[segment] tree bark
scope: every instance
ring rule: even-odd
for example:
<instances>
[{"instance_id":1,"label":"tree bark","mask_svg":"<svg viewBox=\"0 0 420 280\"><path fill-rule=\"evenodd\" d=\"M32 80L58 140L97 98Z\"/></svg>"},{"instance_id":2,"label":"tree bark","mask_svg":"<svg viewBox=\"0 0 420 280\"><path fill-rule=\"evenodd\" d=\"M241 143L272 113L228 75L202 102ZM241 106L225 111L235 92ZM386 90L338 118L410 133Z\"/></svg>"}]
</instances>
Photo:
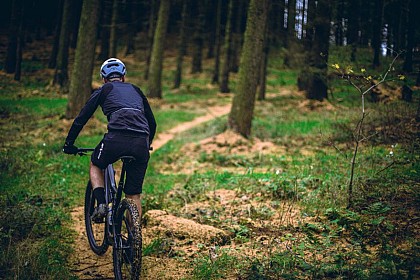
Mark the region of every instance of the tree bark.
<instances>
[{"instance_id":1,"label":"tree bark","mask_svg":"<svg viewBox=\"0 0 420 280\"><path fill-rule=\"evenodd\" d=\"M150 68L148 88L148 96L152 98L162 98L162 82L161 84L163 61L163 57L165 41L170 9L171 0L161 0L158 16L158 20L153 41L153 47L152 51Z\"/></svg>"},{"instance_id":2,"label":"tree bark","mask_svg":"<svg viewBox=\"0 0 420 280\"><path fill-rule=\"evenodd\" d=\"M101 12L100 23L101 21L100 28L100 38L101 42L100 47L100 52L98 56L98 60L104 61L110 57L109 55L110 51L110 27L111 21L110 23L111 13L111 5L109 5L109 1L104 1L103 5L101 6L102 14Z\"/></svg>"},{"instance_id":3,"label":"tree bark","mask_svg":"<svg viewBox=\"0 0 420 280\"><path fill-rule=\"evenodd\" d=\"M220 74L220 92L225 93L230 93L229 84L229 75L230 69L229 65L231 53L232 43L232 22L233 8L234 0L229 0L228 13L225 31L225 35L222 56L222 70Z\"/></svg>"},{"instance_id":4,"label":"tree bark","mask_svg":"<svg viewBox=\"0 0 420 280\"><path fill-rule=\"evenodd\" d=\"M19 81L20 81L21 75L21 65L23 52L23 48L25 35L25 6L24 2L23 2L20 8L20 12L19 13L20 15L18 31L17 37L18 37L17 41L16 56L16 62L14 80Z\"/></svg>"},{"instance_id":5,"label":"tree bark","mask_svg":"<svg viewBox=\"0 0 420 280\"><path fill-rule=\"evenodd\" d=\"M217 3L216 19L215 36L215 45L214 64L214 68L212 80L212 83L218 83L219 79L220 65L220 59L221 39L221 16L222 0L218 0Z\"/></svg>"},{"instance_id":6,"label":"tree bark","mask_svg":"<svg viewBox=\"0 0 420 280\"><path fill-rule=\"evenodd\" d=\"M70 44L70 48L75 49L77 46L77 42L79 27L81 12L82 7L83 3L82 4L83 0L73 0L72 3L73 8L72 11L73 16L71 21L71 25L72 31L71 29Z\"/></svg>"},{"instance_id":7,"label":"tree bark","mask_svg":"<svg viewBox=\"0 0 420 280\"><path fill-rule=\"evenodd\" d=\"M110 31L110 56L113 57L117 57L117 47L118 41L117 34L118 14L118 0L114 0L113 2L112 13L112 17Z\"/></svg>"},{"instance_id":8,"label":"tree bark","mask_svg":"<svg viewBox=\"0 0 420 280\"><path fill-rule=\"evenodd\" d=\"M232 47L230 48L231 52L229 66L230 71L234 73L237 73L239 69L240 50L241 50L243 36L242 35L242 21L244 14L243 15L244 5L244 0L236 0L238 1L236 11L236 16L234 16L234 23L232 27Z\"/></svg>"},{"instance_id":9,"label":"tree bark","mask_svg":"<svg viewBox=\"0 0 420 280\"><path fill-rule=\"evenodd\" d=\"M285 42L287 51L284 60L284 65L288 67L294 67L295 65L295 60L294 58L296 50L294 49L296 45L295 43L296 39L296 32L295 28L296 16L296 0L288 0L288 7L287 28L287 33Z\"/></svg>"},{"instance_id":10,"label":"tree bark","mask_svg":"<svg viewBox=\"0 0 420 280\"><path fill-rule=\"evenodd\" d=\"M317 13L314 23L315 37L311 49L307 54L307 66L303 68L298 77L298 86L300 90L305 90L307 99L313 99L322 101L323 99L327 98L327 67L329 47L330 21L330 7L329 0L318 0Z\"/></svg>"},{"instance_id":11,"label":"tree bark","mask_svg":"<svg viewBox=\"0 0 420 280\"><path fill-rule=\"evenodd\" d=\"M189 16L188 11L189 4L189 0L183 0L182 12L181 19L180 33L178 47L178 52L176 65L176 69L174 79L174 84L173 88L179 88L181 84L182 76L182 72L183 58L186 53L187 44L185 43L187 42L186 37L186 26L187 20Z\"/></svg>"},{"instance_id":12,"label":"tree bark","mask_svg":"<svg viewBox=\"0 0 420 280\"><path fill-rule=\"evenodd\" d=\"M79 27L78 37L74 64L71 77L69 94L66 114L66 118L74 118L83 106L90 95L92 90L92 75L94 63L96 39L98 22L99 17L97 8L99 4L100 0L84 0L83 3L81 17Z\"/></svg>"},{"instance_id":13,"label":"tree bark","mask_svg":"<svg viewBox=\"0 0 420 280\"><path fill-rule=\"evenodd\" d=\"M71 11L72 7L72 0L64 0L64 3L62 19L60 35L59 46L57 60L53 82L54 85L57 85L65 91L67 91L68 81L68 59L70 40L70 26L72 16Z\"/></svg>"},{"instance_id":14,"label":"tree bark","mask_svg":"<svg viewBox=\"0 0 420 280\"><path fill-rule=\"evenodd\" d=\"M138 0L129 0L127 3L127 7L126 12L128 16L127 30L126 35L126 46L125 55L133 54L135 50L134 39L136 35L136 23L138 16L138 6L136 2Z\"/></svg>"},{"instance_id":15,"label":"tree bark","mask_svg":"<svg viewBox=\"0 0 420 280\"><path fill-rule=\"evenodd\" d=\"M413 51L415 44L415 34L416 26L415 22L416 12L418 12L418 10L416 6L416 2L415 0L411 0L409 6L408 16L407 37L407 42L406 49L405 58L403 66L403 70L407 73L409 73L413 71Z\"/></svg>"},{"instance_id":16,"label":"tree bark","mask_svg":"<svg viewBox=\"0 0 420 280\"><path fill-rule=\"evenodd\" d=\"M307 22L305 27L306 29L306 36L304 40L304 48L307 53L311 50L314 38L315 33L314 28L314 23L316 16L316 1L314 0L308 0L307 17Z\"/></svg>"},{"instance_id":17,"label":"tree bark","mask_svg":"<svg viewBox=\"0 0 420 280\"><path fill-rule=\"evenodd\" d=\"M359 23L359 19L360 1L358 0L351 0L350 3L349 10L350 8L348 23L347 35L348 43L351 47L351 61L354 62L356 61L356 57L358 42Z\"/></svg>"},{"instance_id":18,"label":"tree bark","mask_svg":"<svg viewBox=\"0 0 420 280\"><path fill-rule=\"evenodd\" d=\"M232 106L228 122L230 128L239 133L245 137L250 137L257 86L259 77L261 60L264 43L264 32L260 32L265 29L267 22L270 0L251 0L249 7L243 48L240 61L239 78L236 93L232 102Z\"/></svg>"},{"instance_id":19,"label":"tree bark","mask_svg":"<svg viewBox=\"0 0 420 280\"><path fill-rule=\"evenodd\" d=\"M202 72L202 62L203 50L204 38L205 12L207 4L207 0L203 0L201 1L195 1L194 6L195 4L196 12L198 13L198 17L196 17L194 34L193 37L192 63L191 74Z\"/></svg>"},{"instance_id":20,"label":"tree bark","mask_svg":"<svg viewBox=\"0 0 420 280\"><path fill-rule=\"evenodd\" d=\"M374 67L378 67L380 64L381 45L382 29L383 10L384 4L384 0L376 0L375 3L375 11L374 13L375 17L373 23L373 28L372 45L374 53L372 65Z\"/></svg>"},{"instance_id":21,"label":"tree bark","mask_svg":"<svg viewBox=\"0 0 420 280\"><path fill-rule=\"evenodd\" d=\"M267 69L270 44L270 38L269 34L270 32L267 23L266 28L266 29L264 33L264 41L262 55L260 67L259 83L258 92L258 100L265 100L266 92Z\"/></svg>"},{"instance_id":22,"label":"tree bark","mask_svg":"<svg viewBox=\"0 0 420 280\"><path fill-rule=\"evenodd\" d=\"M4 69L6 73L14 73L16 68L17 45L18 43L18 31L20 12L20 8L23 3L23 0L13 0L9 28L8 43L5 62Z\"/></svg>"},{"instance_id":23,"label":"tree bark","mask_svg":"<svg viewBox=\"0 0 420 280\"><path fill-rule=\"evenodd\" d=\"M54 33L54 41L52 50L49 61L48 68L53 69L55 69L57 60L59 46L60 36L62 17L64 0L59 0L57 4L58 9Z\"/></svg>"},{"instance_id":24,"label":"tree bark","mask_svg":"<svg viewBox=\"0 0 420 280\"><path fill-rule=\"evenodd\" d=\"M295 26L296 18L296 0L288 0L288 8L287 27L287 43L289 43L291 40L295 40L296 34ZM286 45L288 46L290 44Z\"/></svg>"},{"instance_id":25,"label":"tree bark","mask_svg":"<svg viewBox=\"0 0 420 280\"><path fill-rule=\"evenodd\" d=\"M153 41L155 30L155 12L156 8L155 8L157 0L152 0L150 3L149 23L147 37L146 59L146 65L144 75L144 79L148 81L150 67L151 57L153 45Z\"/></svg>"}]
</instances>

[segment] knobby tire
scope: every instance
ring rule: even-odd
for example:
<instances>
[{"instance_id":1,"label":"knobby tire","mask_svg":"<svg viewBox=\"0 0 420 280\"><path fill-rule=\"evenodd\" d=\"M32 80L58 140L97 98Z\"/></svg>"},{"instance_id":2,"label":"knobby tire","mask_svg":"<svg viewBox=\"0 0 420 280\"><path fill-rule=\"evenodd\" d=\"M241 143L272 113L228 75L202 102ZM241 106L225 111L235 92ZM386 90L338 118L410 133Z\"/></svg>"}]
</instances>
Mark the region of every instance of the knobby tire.
<instances>
[{"instance_id":1,"label":"knobby tire","mask_svg":"<svg viewBox=\"0 0 420 280\"><path fill-rule=\"evenodd\" d=\"M133 200L125 198L121 202L115 220L115 227L117 238L117 244L114 244L113 253L114 270L115 278L116 280L125 279L139 279L141 272L142 250L141 219L136 205ZM132 225L130 225L127 217L132 217Z\"/></svg>"},{"instance_id":2,"label":"knobby tire","mask_svg":"<svg viewBox=\"0 0 420 280\"><path fill-rule=\"evenodd\" d=\"M92 213L97 205L96 199L94 197L93 190L90 181L89 181L86 188L85 199L84 211L86 232L90 247L95 254L99 255L103 255L107 250L109 245L106 240L107 220L106 218L104 223L94 223L91 218Z\"/></svg>"}]
</instances>

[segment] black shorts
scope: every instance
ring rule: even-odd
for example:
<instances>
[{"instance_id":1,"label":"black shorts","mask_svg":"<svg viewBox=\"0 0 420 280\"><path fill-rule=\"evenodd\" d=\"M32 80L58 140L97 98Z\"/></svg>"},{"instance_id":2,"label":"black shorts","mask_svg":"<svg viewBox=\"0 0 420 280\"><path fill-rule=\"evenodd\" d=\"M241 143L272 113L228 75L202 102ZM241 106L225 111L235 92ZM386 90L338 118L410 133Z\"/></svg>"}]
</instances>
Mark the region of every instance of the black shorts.
<instances>
[{"instance_id":1,"label":"black shorts","mask_svg":"<svg viewBox=\"0 0 420 280\"><path fill-rule=\"evenodd\" d=\"M115 132L111 132L104 135L104 137L92 153L91 160L94 165L104 170L108 165L117 161L121 156L133 156L136 160L127 165L126 174L126 182L124 192L129 195L139 194L142 193L142 187L150 156L149 149L149 139L147 135L127 134Z\"/></svg>"}]
</instances>

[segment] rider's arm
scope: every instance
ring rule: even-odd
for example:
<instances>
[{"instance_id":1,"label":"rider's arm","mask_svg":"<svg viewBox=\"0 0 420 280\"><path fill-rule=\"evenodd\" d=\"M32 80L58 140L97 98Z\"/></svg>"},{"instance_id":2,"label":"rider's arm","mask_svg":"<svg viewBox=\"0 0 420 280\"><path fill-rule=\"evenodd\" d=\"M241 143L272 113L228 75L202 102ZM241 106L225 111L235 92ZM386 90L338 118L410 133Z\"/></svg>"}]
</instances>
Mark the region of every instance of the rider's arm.
<instances>
[{"instance_id":1,"label":"rider's arm","mask_svg":"<svg viewBox=\"0 0 420 280\"><path fill-rule=\"evenodd\" d=\"M145 98L143 98L143 102L145 111L145 115L149 125L150 135L149 134L150 144L151 144L154 138L156 131L157 126L156 121L150 106L147 99Z\"/></svg>"},{"instance_id":2,"label":"rider's arm","mask_svg":"<svg viewBox=\"0 0 420 280\"><path fill-rule=\"evenodd\" d=\"M150 133L149 138L150 144L151 144L154 138L156 131L157 125L153 112L147 99L143 92L136 86L132 85L135 89L140 95L142 97L145 114L145 116L148 122L149 126Z\"/></svg>"},{"instance_id":3,"label":"rider's arm","mask_svg":"<svg viewBox=\"0 0 420 280\"><path fill-rule=\"evenodd\" d=\"M94 113L99 105L102 88L100 88L92 93L91 97L89 99L78 115L75 119L68 133L68 135L66 139L66 144L73 145L80 132L84 126L90 118Z\"/></svg>"}]
</instances>

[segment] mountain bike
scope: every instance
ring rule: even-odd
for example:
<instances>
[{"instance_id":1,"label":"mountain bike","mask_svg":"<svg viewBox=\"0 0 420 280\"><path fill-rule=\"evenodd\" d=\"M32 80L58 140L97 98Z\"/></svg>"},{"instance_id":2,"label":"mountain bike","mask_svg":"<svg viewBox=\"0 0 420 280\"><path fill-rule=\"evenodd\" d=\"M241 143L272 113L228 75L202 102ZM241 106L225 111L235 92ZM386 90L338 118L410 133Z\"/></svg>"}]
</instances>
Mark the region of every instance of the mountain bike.
<instances>
[{"instance_id":1,"label":"mountain bike","mask_svg":"<svg viewBox=\"0 0 420 280\"><path fill-rule=\"evenodd\" d=\"M137 206L133 200L126 198L122 198L122 193L124 188L126 168L136 158L129 156L124 156L119 159L123 162L118 185L117 187L115 177L116 172L112 164L108 165L104 172L105 192L105 196L107 208L107 215L104 220L98 223L92 219L92 215L95 208L98 204L93 194L93 189L90 180L87 184L85 198L84 212L86 231L90 247L95 254L99 255L103 255L107 250L109 246L112 246L113 252L113 259L115 279L139 279L141 271L142 249L141 218ZM89 148L80 148L77 153L81 156L93 151L95 149Z\"/></svg>"}]
</instances>

